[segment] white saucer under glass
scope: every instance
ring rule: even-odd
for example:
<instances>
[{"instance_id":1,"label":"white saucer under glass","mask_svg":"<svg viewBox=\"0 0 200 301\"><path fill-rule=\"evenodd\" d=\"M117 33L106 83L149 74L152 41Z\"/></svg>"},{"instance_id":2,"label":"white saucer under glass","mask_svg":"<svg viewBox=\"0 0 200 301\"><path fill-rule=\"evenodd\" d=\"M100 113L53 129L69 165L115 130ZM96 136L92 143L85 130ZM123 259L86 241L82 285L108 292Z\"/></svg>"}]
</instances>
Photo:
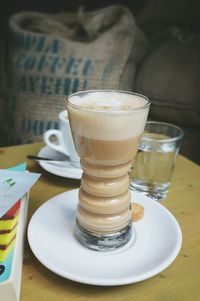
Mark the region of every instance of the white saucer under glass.
<instances>
[{"instance_id":1,"label":"white saucer under glass","mask_svg":"<svg viewBox=\"0 0 200 301\"><path fill-rule=\"evenodd\" d=\"M100 252L88 249L81 245L74 237L74 228L76 216L76 210L78 194L78 190L72 190L56 196L45 203L34 213L29 224L28 231L28 238L31 249L40 262L50 270L61 276L78 282L95 285L103 285L107 286L122 285L137 282L151 277L159 273L169 266L174 260L178 254L181 247L182 239L181 230L178 223L173 215L163 206L157 202L150 199L143 194L131 191L133 201L144 205L145 211L144 217L139 221L134 224L134 237L124 246L114 251L104 252Z\"/></svg>"}]
</instances>

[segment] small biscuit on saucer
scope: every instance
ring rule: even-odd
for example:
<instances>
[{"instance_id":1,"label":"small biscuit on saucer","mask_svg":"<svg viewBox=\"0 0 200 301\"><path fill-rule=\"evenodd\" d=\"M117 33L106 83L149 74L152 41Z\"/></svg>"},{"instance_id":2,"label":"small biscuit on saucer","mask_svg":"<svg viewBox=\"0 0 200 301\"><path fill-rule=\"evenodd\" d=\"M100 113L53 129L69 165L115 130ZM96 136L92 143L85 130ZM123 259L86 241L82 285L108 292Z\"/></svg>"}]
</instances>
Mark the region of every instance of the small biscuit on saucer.
<instances>
[{"instance_id":1,"label":"small biscuit on saucer","mask_svg":"<svg viewBox=\"0 0 200 301\"><path fill-rule=\"evenodd\" d=\"M136 222L137 221L141 219L144 215L144 207L141 205L137 203L132 203L131 205L132 217L132 221Z\"/></svg>"}]
</instances>

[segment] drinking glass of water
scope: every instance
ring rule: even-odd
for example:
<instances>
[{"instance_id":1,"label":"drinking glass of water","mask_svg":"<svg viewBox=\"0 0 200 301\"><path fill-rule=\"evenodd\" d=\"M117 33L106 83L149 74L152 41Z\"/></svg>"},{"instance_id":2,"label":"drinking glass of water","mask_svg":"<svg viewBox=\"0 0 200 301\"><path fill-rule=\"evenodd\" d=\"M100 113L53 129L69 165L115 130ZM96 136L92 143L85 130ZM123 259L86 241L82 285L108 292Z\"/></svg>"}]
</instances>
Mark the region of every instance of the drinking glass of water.
<instances>
[{"instance_id":1,"label":"drinking glass of water","mask_svg":"<svg viewBox=\"0 0 200 301\"><path fill-rule=\"evenodd\" d=\"M134 160L130 173L130 188L139 191L144 192L153 199L160 200L166 198L170 184L171 179L176 160L184 133L180 128L174 125L162 122L148 121L146 124L144 133L141 140L138 152Z\"/></svg>"}]
</instances>

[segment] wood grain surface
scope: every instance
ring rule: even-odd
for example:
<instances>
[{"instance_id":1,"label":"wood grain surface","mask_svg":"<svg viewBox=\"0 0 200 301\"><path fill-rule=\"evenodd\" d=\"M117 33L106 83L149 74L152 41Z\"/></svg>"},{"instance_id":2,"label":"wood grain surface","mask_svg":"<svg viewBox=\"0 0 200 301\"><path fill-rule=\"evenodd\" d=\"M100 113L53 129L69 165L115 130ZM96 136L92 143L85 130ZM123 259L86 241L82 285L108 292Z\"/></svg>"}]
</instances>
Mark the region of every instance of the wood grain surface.
<instances>
[{"instance_id":1,"label":"wood grain surface","mask_svg":"<svg viewBox=\"0 0 200 301\"><path fill-rule=\"evenodd\" d=\"M198 165L179 155L177 160L168 196L162 203L165 206L170 210L177 219L180 224L183 234L183 243L181 251L174 262L165 270L161 273L147 280L137 283L129 285L114 287L105 287L91 286L78 283L65 279L53 273L43 266L35 257L30 249L26 238L21 292L21 301L96 301L104 300L121 301L130 300L147 301L196 301L200 300L200 169ZM0 168L7 168L20 163L27 161L29 171L40 172L42 176L35 186L31 190L28 218L28 222L32 215L39 206L50 198L58 194L68 190L78 188L80 184L79 180L68 179L59 177L51 174L45 171L36 163L25 159L28 154L37 154L43 144L41 143L10 147L0 149Z\"/></svg>"}]
</instances>

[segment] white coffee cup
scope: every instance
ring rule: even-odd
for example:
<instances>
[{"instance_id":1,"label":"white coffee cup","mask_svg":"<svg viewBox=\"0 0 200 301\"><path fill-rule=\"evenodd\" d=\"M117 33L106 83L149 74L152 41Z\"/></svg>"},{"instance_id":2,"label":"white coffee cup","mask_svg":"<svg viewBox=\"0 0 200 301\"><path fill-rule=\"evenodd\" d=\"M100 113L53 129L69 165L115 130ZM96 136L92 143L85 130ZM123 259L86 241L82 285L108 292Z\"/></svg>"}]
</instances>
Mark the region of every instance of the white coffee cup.
<instances>
[{"instance_id":1,"label":"white coffee cup","mask_svg":"<svg viewBox=\"0 0 200 301\"><path fill-rule=\"evenodd\" d=\"M46 144L51 148L68 156L72 164L79 165L80 161L80 159L75 149L73 141L69 123L68 114L66 110L59 113L59 130L55 129L52 129L45 132L43 137ZM54 143L50 140L54 135L57 139L57 144Z\"/></svg>"}]
</instances>

